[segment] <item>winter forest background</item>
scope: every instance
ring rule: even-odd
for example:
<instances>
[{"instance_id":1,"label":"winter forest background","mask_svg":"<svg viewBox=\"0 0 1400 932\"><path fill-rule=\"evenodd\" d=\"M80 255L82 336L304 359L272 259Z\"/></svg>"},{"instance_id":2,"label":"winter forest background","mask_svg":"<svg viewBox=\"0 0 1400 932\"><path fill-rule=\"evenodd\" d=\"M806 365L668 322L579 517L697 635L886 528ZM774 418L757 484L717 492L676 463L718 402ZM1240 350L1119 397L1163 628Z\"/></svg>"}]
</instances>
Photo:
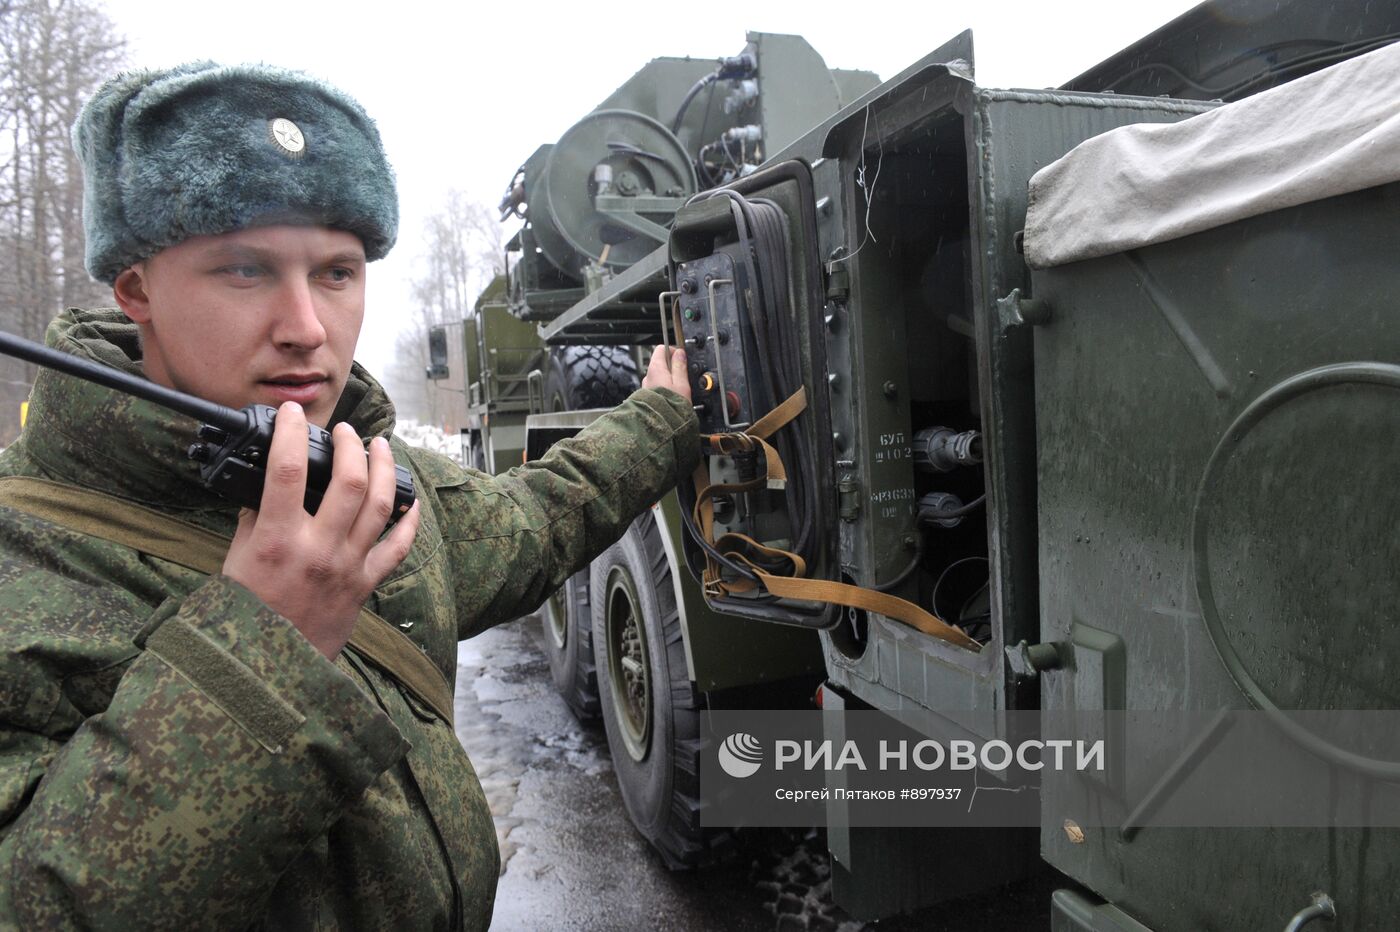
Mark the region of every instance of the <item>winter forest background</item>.
<instances>
[{"instance_id":1,"label":"winter forest background","mask_svg":"<svg viewBox=\"0 0 1400 932\"><path fill-rule=\"evenodd\" d=\"M0 0L0 330L41 341L48 322L64 307L111 305L110 289L91 280L83 267L82 178L68 135L83 103L103 81L130 64L124 32L100 4L88 0ZM431 325L464 318L478 294L503 266L505 232L494 211L454 190L443 192L440 209L419 230L401 229L397 248L413 255L412 308L402 310L393 358L386 371L378 372L395 401L401 417L436 423L435 397L423 375L426 365L426 332ZM0 448L13 441L20 429L20 413L36 371L32 365L0 355Z\"/></svg>"}]
</instances>

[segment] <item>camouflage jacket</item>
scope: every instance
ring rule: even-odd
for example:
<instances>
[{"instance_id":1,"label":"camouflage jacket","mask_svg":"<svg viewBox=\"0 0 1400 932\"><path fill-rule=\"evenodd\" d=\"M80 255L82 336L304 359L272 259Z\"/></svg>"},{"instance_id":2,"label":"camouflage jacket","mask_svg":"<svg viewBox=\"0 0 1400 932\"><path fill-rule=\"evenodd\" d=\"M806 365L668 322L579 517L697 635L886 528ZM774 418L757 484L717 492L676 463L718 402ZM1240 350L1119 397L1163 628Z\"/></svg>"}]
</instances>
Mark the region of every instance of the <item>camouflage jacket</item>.
<instances>
[{"instance_id":1,"label":"camouflage jacket","mask_svg":"<svg viewBox=\"0 0 1400 932\"><path fill-rule=\"evenodd\" d=\"M210 577L7 509L0 513L0 927L457 929L488 925L500 866L496 838L483 791L453 732L386 677L348 653L328 662L286 621L226 576ZM413 551L373 596L371 608L407 631L454 682L457 640L531 610L624 530L630 520L694 467L698 452L694 415L679 395L644 390L539 462L493 478L393 440L397 462L411 465L424 508ZM231 535L237 512L205 490L183 453L197 425L188 417L46 370L35 383L24 435L0 457L0 475L31 475L89 487L158 508L183 520ZM50 327L49 344L137 372L137 332L115 312L67 312ZM366 437L391 433L394 413L381 388L357 367L336 414ZM177 649L143 649L163 626L178 626Z\"/></svg>"}]
</instances>

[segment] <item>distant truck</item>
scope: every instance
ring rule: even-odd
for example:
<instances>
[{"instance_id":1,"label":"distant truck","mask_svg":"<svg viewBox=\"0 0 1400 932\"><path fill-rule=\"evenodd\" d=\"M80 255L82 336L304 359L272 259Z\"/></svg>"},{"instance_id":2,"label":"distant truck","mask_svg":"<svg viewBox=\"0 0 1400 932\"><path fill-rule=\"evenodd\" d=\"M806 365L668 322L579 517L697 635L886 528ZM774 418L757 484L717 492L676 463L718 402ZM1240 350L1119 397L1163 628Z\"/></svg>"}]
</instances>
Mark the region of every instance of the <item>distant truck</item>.
<instances>
[{"instance_id":1,"label":"distant truck","mask_svg":"<svg viewBox=\"0 0 1400 932\"><path fill-rule=\"evenodd\" d=\"M762 154L761 165L665 203L642 224L605 222L573 304L534 315L527 271L504 300L552 346L686 344L708 472L659 504L593 565L564 633L591 668L628 815L672 864L700 863L724 838L699 828L699 708L772 708L811 670L826 709L883 709L982 739L1006 738L1007 712L1391 707L1387 671L1400 656L1400 630L1389 619L1400 600L1400 493L1389 477L1400 434L1400 334L1393 243L1400 161L1363 120L1332 120L1331 99L1384 117L1400 89L1400 55L1380 50L1400 34L1400 9L1361 2L1207 2L1057 90L992 90L975 85L968 32ZM1040 829L901 830L854 827L833 802L829 831L835 899L859 918L879 917L983 890L1051 866L1065 877L1050 906L1054 930L1382 928L1400 912L1400 889L1382 868L1400 857L1396 833L1361 829L1070 831L1069 786L1045 776ZM586 423L588 411L531 416L526 456ZM585 158L575 186L608 219L621 208ZM664 147L605 133L603 152L650 162ZM1154 148L1143 124L1177 124L1234 102ZM1349 84L1288 83L1342 61ZM523 198L533 230L543 225L527 171ZM622 243L633 245L624 269L607 264Z\"/></svg>"}]
</instances>

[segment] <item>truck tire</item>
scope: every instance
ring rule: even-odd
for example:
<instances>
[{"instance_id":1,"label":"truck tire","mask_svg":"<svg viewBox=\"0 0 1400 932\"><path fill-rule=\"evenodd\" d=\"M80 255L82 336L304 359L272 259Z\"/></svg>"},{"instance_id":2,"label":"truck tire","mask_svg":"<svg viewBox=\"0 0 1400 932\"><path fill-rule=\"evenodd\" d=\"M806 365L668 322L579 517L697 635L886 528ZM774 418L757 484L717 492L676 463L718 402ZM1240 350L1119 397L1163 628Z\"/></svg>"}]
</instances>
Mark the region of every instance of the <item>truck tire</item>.
<instances>
[{"instance_id":1,"label":"truck tire","mask_svg":"<svg viewBox=\"0 0 1400 932\"><path fill-rule=\"evenodd\" d=\"M621 347L580 345L562 347L551 353L546 382L546 410L552 412L616 406L641 385L635 361L627 350Z\"/></svg>"},{"instance_id":2,"label":"truck tire","mask_svg":"<svg viewBox=\"0 0 1400 932\"><path fill-rule=\"evenodd\" d=\"M541 610L544 633L544 649L557 691L575 717L581 721L595 720L599 713L599 701L592 638L591 615L589 603L589 572L586 568L575 574L547 600Z\"/></svg>"},{"instance_id":3,"label":"truck tire","mask_svg":"<svg viewBox=\"0 0 1400 932\"><path fill-rule=\"evenodd\" d=\"M670 567L653 514L648 512L636 519L623 537L591 565L593 643L602 716L620 792L631 821L672 869L695 866L708 860L724 837L701 830L699 804L700 698L689 677Z\"/></svg>"},{"instance_id":4,"label":"truck tire","mask_svg":"<svg viewBox=\"0 0 1400 932\"><path fill-rule=\"evenodd\" d=\"M544 647L556 689L579 721L593 720L598 715L599 703L592 639L588 570L576 574L548 599L542 609L544 625ZM604 346L567 346L551 353L545 385L545 409L550 412L615 406L639 386L635 362L625 348Z\"/></svg>"}]
</instances>

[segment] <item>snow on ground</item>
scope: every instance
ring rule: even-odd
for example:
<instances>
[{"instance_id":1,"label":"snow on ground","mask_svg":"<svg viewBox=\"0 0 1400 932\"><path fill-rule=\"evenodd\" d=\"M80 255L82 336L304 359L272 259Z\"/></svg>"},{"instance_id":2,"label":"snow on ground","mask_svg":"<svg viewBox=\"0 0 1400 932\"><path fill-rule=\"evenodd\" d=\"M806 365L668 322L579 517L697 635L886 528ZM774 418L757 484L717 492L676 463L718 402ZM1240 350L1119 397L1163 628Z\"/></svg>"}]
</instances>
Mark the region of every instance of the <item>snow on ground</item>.
<instances>
[{"instance_id":1,"label":"snow on ground","mask_svg":"<svg viewBox=\"0 0 1400 932\"><path fill-rule=\"evenodd\" d=\"M461 436L449 434L433 426L422 424L413 420L402 420L396 424L395 434L407 444L446 455L459 464L463 463Z\"/></svg>"}]
</instances>

